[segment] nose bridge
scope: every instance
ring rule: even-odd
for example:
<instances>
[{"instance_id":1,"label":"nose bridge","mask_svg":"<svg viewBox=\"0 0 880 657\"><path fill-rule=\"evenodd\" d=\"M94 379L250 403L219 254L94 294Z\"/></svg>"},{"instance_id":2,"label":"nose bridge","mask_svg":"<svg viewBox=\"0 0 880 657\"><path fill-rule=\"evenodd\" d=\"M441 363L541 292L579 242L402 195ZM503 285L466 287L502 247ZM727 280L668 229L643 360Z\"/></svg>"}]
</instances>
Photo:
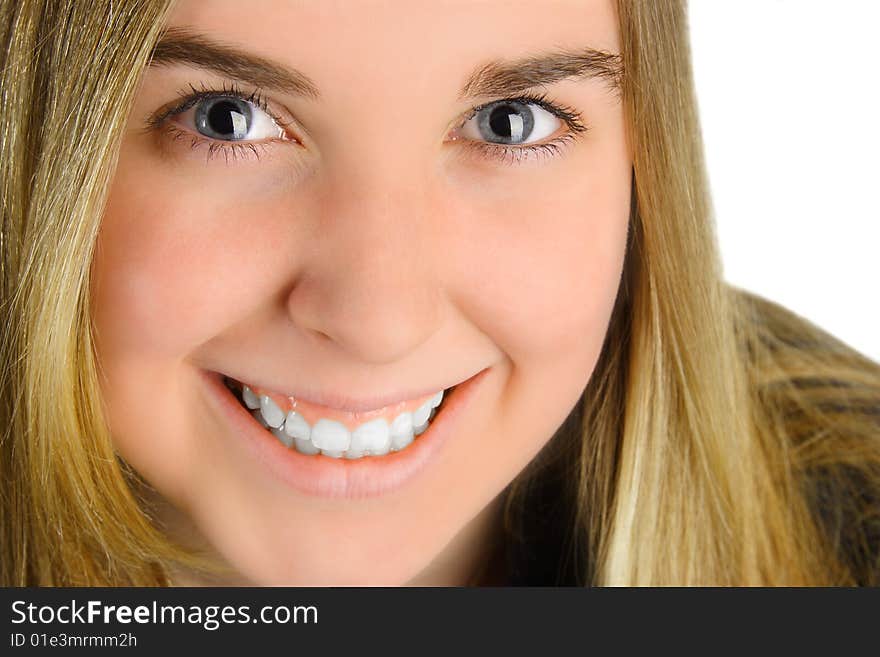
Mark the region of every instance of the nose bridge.
<instances>
[{"instance_id":1,"label":"nose bridge","mask_svg":"<svg viewBox=\"0 0 880 657\"><path fill-rule=\"evenodd\" d=\"M421 181L415 171L386 161L376 166L351 164L323 178L310 258L288 299L288 312L300 329L325 335L340 348L365 361L377 363L398 361L429 338L438 328L440 291L428 234L431 199L424 177Z\"/></svg>"}]
</instances>

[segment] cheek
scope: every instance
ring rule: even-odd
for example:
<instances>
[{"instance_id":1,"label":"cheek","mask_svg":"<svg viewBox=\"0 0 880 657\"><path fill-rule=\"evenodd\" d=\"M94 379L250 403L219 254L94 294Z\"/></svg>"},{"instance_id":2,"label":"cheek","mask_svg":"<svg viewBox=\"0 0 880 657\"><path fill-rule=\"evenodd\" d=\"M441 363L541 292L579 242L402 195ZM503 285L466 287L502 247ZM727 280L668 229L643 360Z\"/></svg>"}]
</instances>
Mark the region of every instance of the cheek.
<instances>
[{"instance_id":1,"label":"cheek","mask_svg":"<svg viewBox=\"0 0 880 657\"><path fill-rule=\"evenodd\" d=\"M454 287L460 295L456 300L466 314L509 358L508 386L500 409L488 423L489 435L454 465L462 481L487 482L496 488L513 479L542 448L575 405L593 370L605 337L623 269L630 210L630 169L624 158L602 167L601 161L576 167L580 176L535 178L527 185L510 184L508 189L522 190L494 197L491 206L468 212L463 209L451 214L467 222L456 227L470 232L470 239L447 251L461 255L453 270L463 272ZM459 502L463 506L472 489L463 488ZM470 198L467 207L480 207Z\"/></svg>"},{"instance_id":2,"label":"cheek","mask_svg":"<svg viewBox=\"0 0 880 657\"><path fill-rule=\"evenodd\" d=\"M243 226L244 208L206 202L207 194L183 191L163 180L152 186L141 181L136 185L126 185L122 171L110 197L98 241L92 272L94 315L104 349L141 353L161 358L182 355L233 322L255 297L248 280L266 280L272 275L265 260L259 257L260 249L250 247L250 238ZM174 189L174 194L149 195L144 189Z\"/></svg>"},{"instance_id":3,"label":"cheek","mask_svg":"<svg viewBox=\"0 0 880 657\"><path fill-rule=\"evenodd\" d=\"M619 285L625 251L630 207L629 168L585 165L578 170L593 173L563 180L538 181L522 187L531 192L511 194L504 199L495 199L490 208L475 213L462 210L456 213L471 225L472 240L458 247L464 258L457 270L471 274L457 283L460 290L469 290L469 314L478 319L498 345L515 360L569 354L602 341ZM480 276L474 275L475 267L480 267Z\"/></svg>"},{"instance_id":4,"label":"cheek","mask_svg":"<svg viewBox=\"0 0 880 657\"><path fill-rule=\"evenodd\" d=\"M166 496L178 501L189 499L187 489L196 482L194 465L202 462L211 439L202 429L195 409L197 382L181 378L179 364L201 344L236 321L261 295L250 289L253 277L266 279L258 249L251 248L248 236L242 236L242 210L230 203L212 202L204 186L191 191L150 171L151 167L120 161L100 231L91 273L92 311L96 347L103 375L101 381L111 430L120 453ZM185 434L194 440L175 439Z\"/></svg>"}]
</instances>

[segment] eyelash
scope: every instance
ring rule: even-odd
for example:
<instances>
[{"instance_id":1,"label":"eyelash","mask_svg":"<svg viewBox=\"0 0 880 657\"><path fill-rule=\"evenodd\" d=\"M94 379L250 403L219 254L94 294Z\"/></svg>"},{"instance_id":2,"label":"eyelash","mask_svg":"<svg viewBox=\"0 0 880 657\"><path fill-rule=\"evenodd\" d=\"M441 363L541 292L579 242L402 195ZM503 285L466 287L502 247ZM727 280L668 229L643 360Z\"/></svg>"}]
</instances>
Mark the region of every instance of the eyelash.
<instances>
[{"instance_id":1,"label":"eyelash","mask_svg":"<svg viewBox=\"0 0 880 657\"><path fill-rule=\"evenodd\" d=\"M279 127L284 128L292 122L285 122L273 111L258 90L247 94L234 84L228 86L224 82L220 89L206 87L203 82L200 90L189 84L189 91L179 91L180 101L172 107L161 112L147 120L148 130L165 132L172 141L189 138L191 149L195 150L204 144L209 145L206 161L210 161L219 151L224 154L226 162L244 157L252 157L259 160L269 144L279 140L271 140L264 142L248 143L214 140L181 129L170 123L169 119L182 113L205 99L234 97L252 103L268 114ZM512 102L537 105L563 121L569 131L549 142L538 144L518 146L463 140L463 146L502 164L517 164L529 157L548 158L558 155L564 146L575 140L590 129L581 121L581 115L574 109L549 100L545 94L524 93L517 96L492 101L472 108L455 128L460 128L475 115L487 107Z\"/></svg>"}]
</instances>

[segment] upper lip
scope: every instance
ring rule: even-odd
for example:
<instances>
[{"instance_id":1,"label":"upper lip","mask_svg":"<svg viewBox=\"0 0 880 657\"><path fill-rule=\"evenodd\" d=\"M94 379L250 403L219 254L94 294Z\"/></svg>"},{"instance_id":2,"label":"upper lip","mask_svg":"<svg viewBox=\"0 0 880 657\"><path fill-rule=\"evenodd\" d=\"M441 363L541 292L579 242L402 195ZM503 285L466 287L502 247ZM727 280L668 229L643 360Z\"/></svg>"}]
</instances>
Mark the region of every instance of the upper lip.
<instances>
[{"instance_id":1,"label":"upper lip","mask_svg":"<svg viewBox=\"0 0 880 657\"><path fill-rule=\"evenodd\" d=\"M417 391L368 396L360 396L356 397L334 392L320 391L316 389L305 387L299 387L295 390L282 386L263 385L253 380L243 379L226 375L242 384L286 397L291 397L315 405L342 412L359 413L376 410L436 393L456 386L476 376L476 374L450 385L422 389Z\"/></svg>"}]
</instances>

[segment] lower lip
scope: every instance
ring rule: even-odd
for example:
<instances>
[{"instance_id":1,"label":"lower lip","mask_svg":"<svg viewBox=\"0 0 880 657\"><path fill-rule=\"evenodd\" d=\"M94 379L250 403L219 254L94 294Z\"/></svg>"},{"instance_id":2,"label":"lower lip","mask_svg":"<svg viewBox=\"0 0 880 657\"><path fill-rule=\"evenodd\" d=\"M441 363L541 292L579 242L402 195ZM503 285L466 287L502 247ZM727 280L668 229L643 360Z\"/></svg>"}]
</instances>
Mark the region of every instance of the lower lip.
<instances>
[{"instance_id":1,"label":"lower lip","mask_svg":"<svg viewBox=\"0 0 880 657\"><path fill-rule=\"evenodd\" d=\"M353 460L316 455L304 455L292 448L287 448L267 430L261 426L239 402L225 385L221 373L199 370L209 389L211 402L228 421L234 431L254 456L287 485L306 495L325 498L360 498L377 496L394 492L402 488L421 470L435 460L457 427L467 405L474 396L491 369L487 368L458 385L448 395L426 431L414 439L411 444L402 450L378 457L368 456Z\"/></svg>"}]
</instances>

